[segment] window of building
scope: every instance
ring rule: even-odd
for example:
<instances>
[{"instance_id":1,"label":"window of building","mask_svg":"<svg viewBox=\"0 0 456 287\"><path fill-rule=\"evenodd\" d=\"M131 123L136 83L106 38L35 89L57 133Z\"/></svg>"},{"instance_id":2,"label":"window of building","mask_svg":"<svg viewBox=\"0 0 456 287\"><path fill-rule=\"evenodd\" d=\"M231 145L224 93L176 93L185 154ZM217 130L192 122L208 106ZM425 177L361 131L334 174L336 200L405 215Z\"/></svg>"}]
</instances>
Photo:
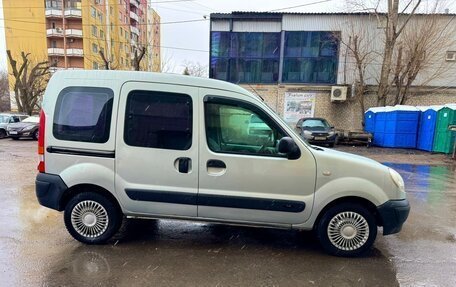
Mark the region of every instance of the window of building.
<instances>
[{"instance_id":1,"label":"window of building","mask_svg":"<svg viewBox=\"0 0 456 287\"><path fill-rule=\"evenodd\" d=\"M103 53L101 54L106 55L105 52L104 48L102 47L100 47L100 53Z\"/></svg>"},{"instance_id":2,"label":"window of building","mask_svg":"<svg viewBox=\"0 0 456 287\"><path fill-rule=\"evenodd\" d=\"M192 100L190 96L183 94L153 91L133 91L128 95L127 102L125 121L124 139L126 144L132 146L166 149L181 150L188 150L192 144Z\"/></svg>"},{"instance_id":3,"label":"window of building","mask_svg":"<svg viewBox=\"0 0 456 287\"><path fill-rule=\"evenodd\" d=\"M65 89L59 94L56 105L56 111L53 122L53 131L54 137L60 140L99 143L104 143L108 141L110 134L112 109L113 93L112 89L103 88L81 87L71 87Z\"/></svg>"},{"instance_id":4,"label":"window of building","mask_svg":"<svg viewBox=\"0 0 456 287\"><path fill-rule=\"evenodd\" d=\"M99 5L102 3L102 0L94 0L94 4Z\"/></svg>"},{"instance_id":5,"label":"window of building","mask_svg":"<svg viewBox=\"0 0 456 287\"><path fill-rule=\"evenodd\" d=\"M98 48L97 44L93 43L92 44L92 52L94 53L98 53Z\"/></svg>"},{"instance_id":6,"label":"window of building","mask_svg":"<svg viewBox=\"0 0 456 287\"><path fill-rule=\"evenodd\" d=\"M91 28L92 32L92 35L96 37L98 37L98 30L97 26L93 25L92 26L92 30Z\"/></svg>"},{"instance_id":7,"label":"window of building","mask_svg":"<svg viewBox=\"0 0 456 287\"><path fill-rule=\"evenodd\" d=\"M238 83L273 83L278 81L279 77L280 36L280 33L251 33L229 32L212 32L211 37L211 64L210 73L212 78L220 79Z\"/></svg>"},{"instance_id":8,"label":"window of building","mask_svg":"<svg viewBox=\"0 0 456 287\"><path fill-rule=\"evenodd\" d=\"M93 68L94 70L98 70L99 68L99 64L97 62L93 62Z\"/></svg>"},{"instance_id":9,"label":"window of building","mask_svg":"<svg viewBox=\"0 0 456 287\"><path fill-rule=\"evenodd\" d=\"M57 48L57 41L56 40L52 40L51 43L51 48Z\"/></svg>"},{"instance_id":10,"label":"window of building","mask_svg":"<svg viewBox=\"0 0 456 287\"><path fill-rule=\"evenodd\" d=\"M331 32L292 31L294 32L285 32L284 54L283 67L282 82L289 83L323 83L332 84L336 83L337 76L338 56L338 41L336 36Z\"/></svg>"},{"instance_id":11,"label":"window of building","mask_svg":"<svg viewBox=\"0 0 456 287\"><path fill-rule=\"evenodd\" d=\"M100 30L100 38L104 39L105 35L103 30Z\"/></svg>"},{"instance_id":12,"label":"window of building","mask_svg":"<svg viewBox=\"0 0 456 287\"><path fill-rule=\"evenodd\" d=\"M110 6L110 14L112 17L113 13L113 8L114 7Z\"/></svg>"},{"instance_id":13,"label":"window of building","mask_svg":"<svg viewBox=\"0 0 456 287\"><path fill-rule=\"evenodd\" d=\"M91 16L94 18L96 18L97 12L95 8L91 6L90 8Z\"/></svg>"},{"instance_id":14,"label":"window of building","mask_svg":"<svg viewBox=\"0 0 456 287\"><path fill-rule=\"evenodd\" d=\"M285 134L264 112L253 106L247 103L239 102L234 103L212 102L210 101L205 103L205 120L207 143L209 148L215 152L262 156L282 156L278 151L277 146L278 142Z\"/></svg>"},{"instance_id":15,"label":"window of building","mask_svg":"<svg viewBox=\"0 0 456 287\"><path fill-rule=\"evenodd\" d=\"M123 38L123 33L124 35L123 30L124 32L123 28L120 27L120 34Z\"/></svg>"},{"instance_id":16,"label":"window of building","mask_svg":"<svg viewBox=\"0 0 456 287\"><path fill-rule=\"evenodd\" d=\"M100 22L103 22L103 14L99 11L97 11L98 19Z\"/></svg>"}]
</instances>

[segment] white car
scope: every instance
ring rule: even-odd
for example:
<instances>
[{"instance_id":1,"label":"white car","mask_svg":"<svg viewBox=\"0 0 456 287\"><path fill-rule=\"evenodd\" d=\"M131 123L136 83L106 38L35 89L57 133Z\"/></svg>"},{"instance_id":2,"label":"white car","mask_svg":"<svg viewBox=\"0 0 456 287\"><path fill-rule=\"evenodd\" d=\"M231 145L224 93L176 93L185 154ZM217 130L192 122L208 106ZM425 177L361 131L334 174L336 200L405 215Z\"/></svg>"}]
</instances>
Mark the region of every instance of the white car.
<instances>
[{"instance_id":1,"label":"white car","mask_svg":"<svg viewBox=\"0 0 456 287\"><path fill-rule=\"evenodd\" d=\"M45 94L40 119L39 150L40 160L36 182L36 191L39 202L44 206L63 212L67 229L74 238L89 245L107 242L117 231L124 217L169 218L246 225L315 230L325 250L331 254L342 256L357 256L371 247L377 235L377 226L383 226L383 235L399 232L408 215L410 207L406 197L403 180L397 172L375 161L355 155L310 146L259 98L237 85L215 80L176 75L123 71L58 71L51 79ZM258 136L246 131L246 120L254 114L269 127L272 139L262 143L251 139Z\"/></svg>"}]
</instances>

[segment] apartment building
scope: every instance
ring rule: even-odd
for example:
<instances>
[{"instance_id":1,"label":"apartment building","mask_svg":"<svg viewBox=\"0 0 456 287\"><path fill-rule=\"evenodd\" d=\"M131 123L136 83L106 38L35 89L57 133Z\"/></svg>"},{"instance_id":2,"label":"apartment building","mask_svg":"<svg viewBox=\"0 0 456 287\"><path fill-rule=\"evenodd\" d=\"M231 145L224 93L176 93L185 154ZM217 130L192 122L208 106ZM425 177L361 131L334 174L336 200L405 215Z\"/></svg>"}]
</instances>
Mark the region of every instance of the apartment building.
<instances>
[{"instance_id":1,"label":"apartment building","mask_svg":"<svg viewBox=\"0 0 456 287\"><path fill-rule=\"evenodd\" d=\"M130 70L133 66L132 61L135 50L147 47L147 53L141 64L141 70L160 71L151 64L160 60L160 49L150 44L158 41L152 37L160 37L159 16L154 10L153 14L146 0L23 0L19 2L14 0L3 0L6 38L7 49L11 50L14 57L19 58L22 51L29 53L31 58L35 61L47 60L51 63L53 71L61 69L106 69L106 64L112 69ZM158 18L158 25L149 27L149 23L156 23L153 15ZM158 33L149 33L150 29L158 30Z\"/></svg>"}]
</instances>

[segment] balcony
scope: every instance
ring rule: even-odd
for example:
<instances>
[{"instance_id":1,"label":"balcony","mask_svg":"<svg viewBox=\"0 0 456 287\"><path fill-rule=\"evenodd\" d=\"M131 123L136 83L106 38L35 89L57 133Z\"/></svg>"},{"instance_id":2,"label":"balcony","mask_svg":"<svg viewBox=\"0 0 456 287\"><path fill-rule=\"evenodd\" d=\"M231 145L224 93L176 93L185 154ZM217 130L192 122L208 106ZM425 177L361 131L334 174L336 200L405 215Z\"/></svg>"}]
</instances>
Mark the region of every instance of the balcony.
<instances>
[{"instance_id":1,"label":"balcony","mask_svg":"<svg viewBox=\"0 0 456 287\"><path fill-rule=\"evenodd\" d=\"M135 6L133 7L139 8L140 2L136 0L131 0L130 3L131 6Z\"/></svg>"},{"instance_id":2,"label":"balcony","mask_svg":"<svg viewBox=\"0 0 456 287\"><path fill-rule=\"evenodd\" d=\"M139 17L135 12L131 11L130 12L130 19L132 19L136 21L137 22L139 22Z\"/></svg>"},{"instance_id":3,"label":"balcony","mask_svg":"<svg viewBox=\"0 0 456 287\"><path fill-rule=\"evenodd\" d=\"M67 49L66 52L67 56L82 57L84 56L83 49Z\"/></svg>"},{"instance_id":4,"label":"balcony","mask_svg":"<svg viewBox=\"0 0 456 287\"><path fill-rule=\"evenodd\" d=\"M65 31L65 35L68 37L81 38L83 35L83 31L79 29L66 29Z\"/></svg>"},{"instance_id":5,"label":"balcony","mask_svg":"<svg viewBox=\"0 0 456 287\"><path fill-rule=\"evenodd\" d=\"M51 7L50 8L46 8L45 13L46 18L58 18L62 17L62 9L60 8L54 7L56 8Z\"/></svg>"},{"instance_id":6,"label":"balcony","mask_svg":"<svg viewBox=\"0 0 456 287\"><path fill-rule=\"evenodd\" d=\"M64 56L64 49L62 48L48 48L48 56Z\"/></svg>"},{"instance_id":7,"label":"balcony","mask_svg":"<svg viewBox=\"0 0 456 287\"><path fill-rule=\"evenodd\" d=\"M80 9L74 8L67 8L69 9L65 9L65 17L72 18L81 18L82 16L82 11Z\"/></svg>"},{"instance_id":8,"label":"balcony","mask_svg":"<svg viewBox=\"0 0 456 287\"><path fill-rule=\"evenodd\" d=\"M139 29L137 27L131 26L130 25L131 29L131 33L133 33L139 36L140 34Z\"/></svg>"},{"instance_id":9,"label":"balcony","mask_svg":"<svg viewBox=\"0 0 456 287\"><path fill-rule=\"evenodd\" d=\"M78 29L67 29L64 31L62 28L57 28L53 29L47 29L47 36L50 37L63 37L65 31L65 35L67 37L81 38L83 34L82 35L82 30Z\"/></svg>"},{"instance_id":10,"label":"balcony","mask_svg":"<svg viewBox=\"0 0 456 287\"><path fill-rule=\"evenodd\" d=\"M53 29L47 29L46 32L47 36L50 37L63 37L63 29L61 28L57 28Z\"/></svg>"}]
</instances>

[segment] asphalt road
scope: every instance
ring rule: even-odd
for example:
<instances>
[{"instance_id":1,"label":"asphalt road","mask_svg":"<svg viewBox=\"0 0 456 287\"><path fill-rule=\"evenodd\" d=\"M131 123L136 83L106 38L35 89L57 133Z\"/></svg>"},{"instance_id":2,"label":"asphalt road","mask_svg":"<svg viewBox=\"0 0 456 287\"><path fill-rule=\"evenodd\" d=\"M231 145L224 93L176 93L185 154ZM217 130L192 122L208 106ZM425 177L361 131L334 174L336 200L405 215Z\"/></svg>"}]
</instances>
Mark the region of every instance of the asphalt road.
<instances>
[{"instance_id":1,"label":"asphalt road","mask_svg":"<svg viewBox=\"0 0 456 287\"><path fill-rule=\"evenodd\" d=\"M417 165L410 164L410 154L401 152L392 157L396 163L388 163L403 174L412 208L410 216L401 233L384 237L379 233L373 250L361 258L336 258L325 254L311 233L285 230L265 229L160 220L134 220L127 226L124 238L102 246L87 246L74 241L64 227L62 214L40 206L36 201L34 187L37 159L35 141L2 139L0 146L0 286L346 286L456 286L456 188L455 167L449 164ZM364 155L370 153L361 147Z\"/></svg>"}]
</instances>

